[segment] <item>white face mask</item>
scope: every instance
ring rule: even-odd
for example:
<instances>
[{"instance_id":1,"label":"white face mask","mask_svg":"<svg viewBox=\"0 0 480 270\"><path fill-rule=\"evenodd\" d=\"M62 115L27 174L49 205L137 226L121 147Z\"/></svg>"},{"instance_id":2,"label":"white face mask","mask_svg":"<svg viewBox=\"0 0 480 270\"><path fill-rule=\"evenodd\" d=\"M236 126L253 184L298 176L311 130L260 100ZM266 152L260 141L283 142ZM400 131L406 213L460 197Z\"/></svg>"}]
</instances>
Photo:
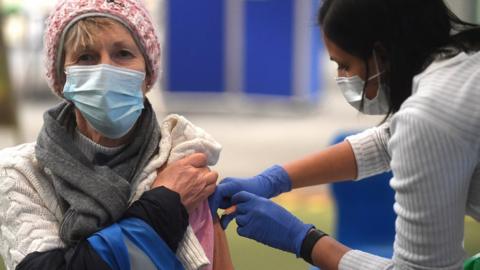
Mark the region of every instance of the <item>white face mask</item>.
<instances>
[{"instance_id":1,"label":"white face mask","mask_svg":"<svg viewBox=\"0 0 480 270\"><path fill-rule=\"evenodd\" d=\"M389 105L388 100L385 93L385 85L379 81L379 86L377 90L377 95L372 99L365 98L363 104L363 108L361 108L361 102L362 100L364 87L366 82L362 80L359 76L356 75L351 77L340 77L336 78L336 82L345 98L349 104L359 111L365 114L372 115L383 115L388 113L389 109ZM381 71L375 75L367 79L369 81L378 77L383 73ZM378 71L378 64L374 52L374 60Z\"/></svg>"}]
</instances>

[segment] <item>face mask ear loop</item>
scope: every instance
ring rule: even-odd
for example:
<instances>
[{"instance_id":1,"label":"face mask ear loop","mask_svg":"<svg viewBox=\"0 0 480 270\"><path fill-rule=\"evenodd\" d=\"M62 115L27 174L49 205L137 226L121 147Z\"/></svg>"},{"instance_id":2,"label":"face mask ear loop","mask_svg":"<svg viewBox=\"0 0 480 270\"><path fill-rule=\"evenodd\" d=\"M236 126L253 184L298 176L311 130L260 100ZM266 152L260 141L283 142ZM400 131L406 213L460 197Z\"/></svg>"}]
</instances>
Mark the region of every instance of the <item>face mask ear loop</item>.
<instances>
[{"instance_id":1,"label":"face mask ear loop","mask_svg":"<svg viewBox=\"0 0 480 270\"><path fill-rule=\"evenodd\" d=\"M380 73L379 64L378 66L378 61L377 59L375 49L373 52L373 56L375 64L375 66L377 70L377 74L374 75L368 78L368 81L372 80L378 77L384 73L384 71L381 71ZM379 82L380 84L380 81Z\"/></svg>"}]
</instances>

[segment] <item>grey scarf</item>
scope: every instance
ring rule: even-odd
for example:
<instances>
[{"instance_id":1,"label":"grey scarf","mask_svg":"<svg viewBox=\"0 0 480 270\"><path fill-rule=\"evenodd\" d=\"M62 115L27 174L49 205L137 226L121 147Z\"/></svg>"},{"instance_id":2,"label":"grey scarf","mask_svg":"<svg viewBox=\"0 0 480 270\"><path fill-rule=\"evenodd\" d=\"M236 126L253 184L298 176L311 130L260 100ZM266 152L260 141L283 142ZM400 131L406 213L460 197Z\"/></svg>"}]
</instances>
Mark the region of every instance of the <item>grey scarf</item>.
<instances>
[{"instance_id":1,"label":"grey scarf","mask_svg":"<svg viewBox=\"0 0 480 270\"><path fill-rule=\"evenodd\" d=\"M131 141L118 154L111 156L100 154L96 155L93 161L88 160L73 142L73 135L76 125L74 110L74 105L67 103L63 103L46 112L44 116L44 125L37 139L36 154L40 167L49 172L52 183L64 214L59 233L62 240L68 245L74 244L116 221L120 218L128 206L128 202L131 191L131 185L138 177L158 148L160 137L160 130L155 115L149 102L145 100L145 107L141 117L137 122Z\"/></svg>"}]
</instances>

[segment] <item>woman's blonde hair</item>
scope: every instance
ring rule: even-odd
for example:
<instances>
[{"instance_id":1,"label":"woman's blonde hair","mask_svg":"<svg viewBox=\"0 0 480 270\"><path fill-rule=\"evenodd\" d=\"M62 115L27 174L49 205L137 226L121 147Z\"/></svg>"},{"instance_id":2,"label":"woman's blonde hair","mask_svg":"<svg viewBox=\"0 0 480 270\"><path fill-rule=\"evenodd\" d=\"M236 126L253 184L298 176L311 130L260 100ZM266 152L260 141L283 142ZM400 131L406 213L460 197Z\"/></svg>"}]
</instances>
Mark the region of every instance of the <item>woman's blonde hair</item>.
<instances>
[{"instance_id":1,"label":"woman's blonde hair","mask_svg":"<svg viewBox=\"0 0 480 270\"><path fill-rule=\"evenodd\" d=\"M91 46L94 44L95 37L99 32L104 30L113 25L119 23L112 19L103 17L87 17L75 23L68 31L65 37L64 47L64 56L66 48L71 49L75 52ZM63 61L65 58L63 56Z\"/></svg>"}]
</instances>

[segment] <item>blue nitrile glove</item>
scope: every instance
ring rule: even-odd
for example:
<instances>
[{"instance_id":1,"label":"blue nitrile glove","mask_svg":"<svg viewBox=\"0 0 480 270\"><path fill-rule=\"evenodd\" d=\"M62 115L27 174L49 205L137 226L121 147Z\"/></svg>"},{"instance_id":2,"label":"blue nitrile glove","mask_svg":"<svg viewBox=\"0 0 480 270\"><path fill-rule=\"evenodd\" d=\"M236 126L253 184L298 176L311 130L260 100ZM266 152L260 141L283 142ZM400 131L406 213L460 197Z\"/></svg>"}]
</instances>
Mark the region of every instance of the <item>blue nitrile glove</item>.
<instances>
[{"instance_id":1,"label":"blue nitrile glove","mask_svg":"<svg viewBox=\"0 0 480 270\"><path fill-rule=\"evenodd\" d=\"M231 197L235 194L241 191L246 191L265 198L272 198L284 192L287 192L291 190L291 181L289 176L285 170L279 165L274 165L256 176L249 178L226 178L219 183L214 194L210 196L209 203L212 214L215 216L218 208L225 209L232 206Z\"/></svg>"},{"instance_id":2,"label":"blue nitrile glove","mask_svg":"<svg viewBox=\"0 0 480 270\"><path fill-rule=\"evenodd\" d=\"M259 197L253 194L246 192L241 192L236 194L232 198L232 203L237 204L236 213L236 221L238 225L237 231L240 236L246 237L257 241L272 247L293 253L299 258L300 252L303 241L307 234L314 226L310 224L305 224L282 207L267 199Z\"/></svg>"}]
</instances>

